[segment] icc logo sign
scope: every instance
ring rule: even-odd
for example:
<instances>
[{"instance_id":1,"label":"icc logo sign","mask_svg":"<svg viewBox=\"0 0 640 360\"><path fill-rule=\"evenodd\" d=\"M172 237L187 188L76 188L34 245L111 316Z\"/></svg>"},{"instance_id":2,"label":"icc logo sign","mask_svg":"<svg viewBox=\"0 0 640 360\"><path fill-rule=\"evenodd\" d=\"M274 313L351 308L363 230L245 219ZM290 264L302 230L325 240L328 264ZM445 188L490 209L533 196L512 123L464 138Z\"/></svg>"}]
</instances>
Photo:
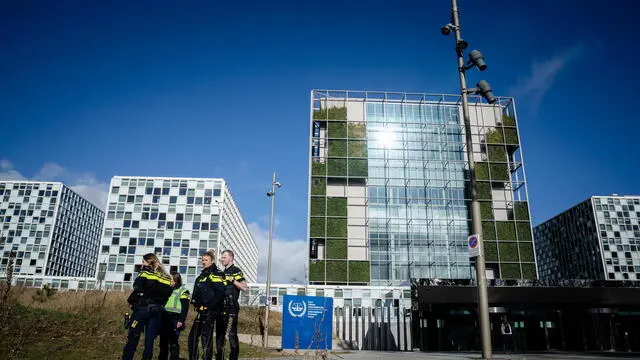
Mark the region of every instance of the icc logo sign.
<instances>
[{"instance_id":1,"label":"icc logo sign","mask_svg":"<svg viewBox=\"0 0 640 360\"><path fill-rule=\"evenodd\" d=\"M289 302L288 306L288 310L289 314L293 317L303 317L305 314L307 309L307 305L305 301L293 301L293 300Z\"/></svg>"}]
</instances>

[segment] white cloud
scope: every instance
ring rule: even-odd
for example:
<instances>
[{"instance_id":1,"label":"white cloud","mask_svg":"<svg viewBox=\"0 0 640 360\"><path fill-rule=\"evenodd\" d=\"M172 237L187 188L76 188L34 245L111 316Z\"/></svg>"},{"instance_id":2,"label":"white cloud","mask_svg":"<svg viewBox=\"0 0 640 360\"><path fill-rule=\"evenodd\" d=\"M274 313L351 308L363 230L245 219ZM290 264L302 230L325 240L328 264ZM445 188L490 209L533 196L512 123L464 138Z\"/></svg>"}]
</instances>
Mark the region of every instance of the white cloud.
<instances>
[{"instance_id":1,"label":"white cloud","mask_svg":"<svg viewBox=\"0 0 640 360\"><path fill-rule=\"evenodd\" d=\"M274 230L274 236L272 244L271 283L303 283L306 281L305 276L305 264L307 259L306 252L307 246L305 240L296 240L290 241L278 238ZM258 277L259 282L266 282L268 254L268 229L261 228L257 223L253 222L248 224L249 229L257 243L259 254Z\"/></svg>"},{"instance_id":2,"label":"white cloud","mask_svg":"<svg viewBox=\"0 0 640 360\"><path fill-rule=\"evenodd\" d=\"M29 180L52 181L60 181L66 184L70 188L105 211L107 202L109 183L99 180L93 175L89 173L78 173L54 163L45 163L35 175L31 177L27 177L15 170L12 163L7 160L0 160L0 180Z\"/></svg>"},{"instance_id":3,"label":"white cloud","mask_svg":"<svg viewBox=\"0 0 640 360\"><path fill-rule=\"evenodd\" d=\"M552 87L558 74L570 63L580 56L584 51L582 43L577 43L571 47L555 54L546 60L532 62L530 74L520 77L518 81L511 87L509 92L523 99L530 104L532 111L535 113L545 95Z\"/></svg>"}]
</instances>

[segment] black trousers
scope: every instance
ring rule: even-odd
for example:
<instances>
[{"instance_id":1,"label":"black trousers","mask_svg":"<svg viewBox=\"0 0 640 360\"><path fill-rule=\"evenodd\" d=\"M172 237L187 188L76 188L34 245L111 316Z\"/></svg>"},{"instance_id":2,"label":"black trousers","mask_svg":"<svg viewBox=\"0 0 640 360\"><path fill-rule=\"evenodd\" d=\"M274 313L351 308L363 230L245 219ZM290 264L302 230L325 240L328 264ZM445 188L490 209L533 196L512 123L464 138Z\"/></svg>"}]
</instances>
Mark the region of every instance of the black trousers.
<instances>
[{"instance_id":1,"label":"black trousers","mask_svg":"<svg viewBox=\"0 0 640 360\"><path fill-rule=\"evenodd\" d=\"M189 360L198 360L199 351L199 347L201 344L204 355L203 356L203 360L211 360L213 357L213 334L215 319L217 315L215 312L207 310L199 313L194 321L188 336L188 344Z\"/></svg>"},{"instance_id":2,"label":"black trousers","mask_svg":"<svg viewBox=\"0 0 640 360\"><path fill-rule=\"evenodd\" d=\"M160 326L162 309L159 305L153 304L146 306L142 306L135 308L131 317L131 321L128 332L127 344L124 346L122 360L130 360L134 358L136 350L141 335L144 331L145 336L144 341L144 349L142 358L145 360L151 360L153 355L153 349L154 341Z\"/></svg>"},{"instance_id":3,"label":"black trousers","mask_svg":"<svg viewBox=\"0 0 640 360\"><path fill-rule=\"evenodd\" d=\"M162 315L162 319L160 332L159 351L159 355L158 360L167 360L170 354L170 360L179 360L180 347L179 344L179 336L184 327L184 323L181 328L177 329L177 324L179 321L179 314L171 313L163 309Z\"/></svg>"},{"instance_id":4,"label":"black trousers","mask_svg":"<svg viewBox=\"0 0 640 360\"><path fill-rule=\"evenodd\" d=\"M224 350L226 337L228 337L230 347L229 360L237 360L239 356L239 341L237 331L238 309L228 309L227 313L219 315L216 320L216 360L224 360Z\"/></svg>"}]
</instances>

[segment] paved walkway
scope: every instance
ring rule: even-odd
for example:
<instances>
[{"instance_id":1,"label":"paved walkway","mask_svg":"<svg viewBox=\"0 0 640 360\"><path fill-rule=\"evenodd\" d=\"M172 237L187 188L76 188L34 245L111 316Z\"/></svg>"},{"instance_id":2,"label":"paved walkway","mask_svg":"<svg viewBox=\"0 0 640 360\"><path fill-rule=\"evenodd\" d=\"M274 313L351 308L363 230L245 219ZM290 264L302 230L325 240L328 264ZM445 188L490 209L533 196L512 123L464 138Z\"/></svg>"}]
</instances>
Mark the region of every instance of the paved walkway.
<instances>
[{"instance_id":1,"label":"paved walkway","mask_svg":"<svg viewBox=\"0 0 640 360\"><path fill-rule=\"evenodd\" d=\"M449 360L453 359L462 360L481 360L480 353L447 353L407 352L387 352L365 351L355 351L346 353L341 352L333 353L329 353L327 360L381 360L385 359L398 360ZM510 360L609 360L625 358L640 358L640 354L636 353L614 353L610 354L604 353L585 354L573 353L561 353L516 354L494 354L493 359ZM284 360L301 359L323 359L319 356L310 355L298 355L288 354L281 357L274 357L268 359L280 359Z\"/></svg>"}]
</instances>

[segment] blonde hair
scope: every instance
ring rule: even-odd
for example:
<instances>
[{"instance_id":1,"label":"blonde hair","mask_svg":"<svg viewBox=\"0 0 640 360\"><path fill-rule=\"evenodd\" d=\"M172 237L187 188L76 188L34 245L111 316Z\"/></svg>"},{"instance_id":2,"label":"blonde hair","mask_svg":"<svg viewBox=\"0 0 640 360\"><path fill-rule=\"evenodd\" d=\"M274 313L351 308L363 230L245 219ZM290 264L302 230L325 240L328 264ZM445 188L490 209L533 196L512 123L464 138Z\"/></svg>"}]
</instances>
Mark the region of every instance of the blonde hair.
<instances>
[{"instance_id":1,"label":"blonde hair","mask_svg":"<svg viewBox=\"0 0 640 360\"><path fill-rule=\"evenodd\" d=\"M164 275L168 277L170 276L164 268L157 256L153 253L148 253L143 256L144 260L149 263L149 266L155 271L159 272Z\"/></svg>"},{"instance_id":2,"label":"blonde hair","mask_svg":"<svg viewBox=\"0 0 640 360\"><path fill-rule=\"evenodd\" d=\"M207 256L211 258L212 262L215 262L216 260L216 250L214 249L209 249L200 256Z\"/></svg>"}]
</instances>

